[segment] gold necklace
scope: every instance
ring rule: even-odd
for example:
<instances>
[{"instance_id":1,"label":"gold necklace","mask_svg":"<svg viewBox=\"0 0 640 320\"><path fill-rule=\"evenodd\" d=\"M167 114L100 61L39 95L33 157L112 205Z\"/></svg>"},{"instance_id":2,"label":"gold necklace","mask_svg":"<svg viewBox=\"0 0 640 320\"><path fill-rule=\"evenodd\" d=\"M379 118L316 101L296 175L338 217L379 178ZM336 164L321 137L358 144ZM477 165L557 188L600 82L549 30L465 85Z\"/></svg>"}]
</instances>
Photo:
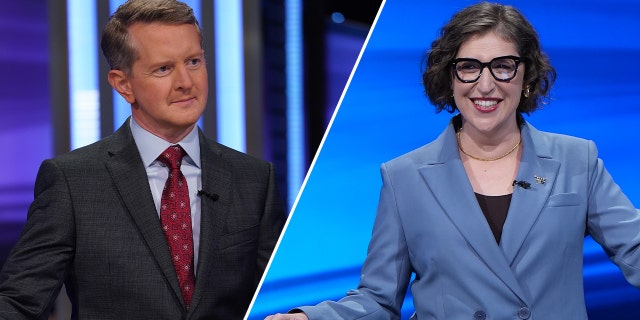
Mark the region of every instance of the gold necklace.
<instances>
[{"instance_id":1,"label":"gold necklace","mask_svg":"<svg viewBox=\"0 0 640 320\"><path fill-rule=\"evenodd\" d=\"M457 139L457 142L459 150L464 154L469 157L476 160L489 162L492 161L500 160L500 159L504 158L512 153L518 148L522 141L522 137L520 135L520 138L517 144L507 152L504 154L500 156L492 158L482 158L474 156L468 153L462 148L460 134L462 130L459 130L456 135Z\"/></svg>"}]
</instances>

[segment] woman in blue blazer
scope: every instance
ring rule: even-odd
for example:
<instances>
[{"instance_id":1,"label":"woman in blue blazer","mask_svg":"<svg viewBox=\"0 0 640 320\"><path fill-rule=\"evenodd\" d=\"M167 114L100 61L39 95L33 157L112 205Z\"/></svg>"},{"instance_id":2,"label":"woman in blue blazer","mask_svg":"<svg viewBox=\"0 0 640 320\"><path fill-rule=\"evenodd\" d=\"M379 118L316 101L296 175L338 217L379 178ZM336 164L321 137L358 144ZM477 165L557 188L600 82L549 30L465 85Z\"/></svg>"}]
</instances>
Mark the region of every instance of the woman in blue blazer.
<instances>
[{"instance_id":1,"label":"woman in blue blazer","mask_svg":"<svg viewBox=\"0 0 640 320\"><path fill-rule=\"evenodd\" d=\"M381 168L383 183L376 220L359 287L338 302L326 301L315 306L295 308L291 314L270 316L271 319L398 319L406 290L410 284L414 300L414 319L587 319L583 290L583 240L589 234L602 246L630 283L640 285L640 215L606 170L593 141L538 131L523 119L522 114L534 112L543 102L555 78L555 72L541 49L536 31L514 7L482 2L460 11L443 27L439 38L432 43L423 77L426 94L439 111L459 112L435 141L386 163Z\"/></svg>"}]
</instances>

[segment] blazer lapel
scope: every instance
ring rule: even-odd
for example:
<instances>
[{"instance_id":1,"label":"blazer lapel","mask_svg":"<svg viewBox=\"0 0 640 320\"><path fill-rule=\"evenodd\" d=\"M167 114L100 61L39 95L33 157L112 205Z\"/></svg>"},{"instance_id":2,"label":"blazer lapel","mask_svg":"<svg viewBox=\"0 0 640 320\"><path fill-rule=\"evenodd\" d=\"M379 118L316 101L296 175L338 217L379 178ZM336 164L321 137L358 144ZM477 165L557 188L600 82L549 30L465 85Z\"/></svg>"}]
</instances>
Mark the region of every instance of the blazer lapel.
<instances>
[{"instance_id":1,"label":"blazer lapel","mask_svg":"<svg viewBox=\"0 0 640 320\"><path fill-rule=\"evenodd\" d=\"M527 189L515 186L512 199L503 230L501 246L510 265L512 264L522 247L526 238L540 215L554 185L560 165L559 161L551 159L548 145L546 143L543 136L539 135L537 130L527 124L522 127L523 152L516 180L529 182L531 187Z\"/></svg>"},{"instance_id":2,"label":"blazer lapel","mask_svg":"<svg viewBox=\"0 0 640 320\"><path fill-rule=\"evenodd\" d=\"M204 289L212 284L207 284L208 274L213 270L217 270L216 266L220 252L218 248L226 219L231 207L231 183L232 179L230 163L222 157L218 145L206 139L201 131L199 134L201 154L201 172L202 190L208 194L201 197L201 218L199 259L195 284L194 294L192 298L190 310L195 310Z\"/></svg>"},{"instance_id":3,"label":"blazer lapel","mask_svg":"<svg viewBox=\"0 0 640 320\"><path fill-rule=\"evenodd\" d=\"M478 203L471 185L468 179L457 150L457 145L453 125L449 125L445 131L435 142L434 149L428 149L432 157L426 156L427 160L419 169L434 196L443 208L450 219L470 246L490 269L516 294L526 301L528 300L508 264L502 251L495 240Z\"/></svg>"},{"instance_id":4,"label":"blazer lapel","mask_svg":"<svg viewBox=\"0 0 640 320\"><path fill-rule=\"evenodd\" d=\"M108 157L105 162L105 166L110 173L114 183L130 215L171 287L178 298L184 303L176 273L171 259L171 255L163 232L149 187L147 174L137 148L130 131L128 120L111 138L108 150Z\"/></svg>"}]
</instances>

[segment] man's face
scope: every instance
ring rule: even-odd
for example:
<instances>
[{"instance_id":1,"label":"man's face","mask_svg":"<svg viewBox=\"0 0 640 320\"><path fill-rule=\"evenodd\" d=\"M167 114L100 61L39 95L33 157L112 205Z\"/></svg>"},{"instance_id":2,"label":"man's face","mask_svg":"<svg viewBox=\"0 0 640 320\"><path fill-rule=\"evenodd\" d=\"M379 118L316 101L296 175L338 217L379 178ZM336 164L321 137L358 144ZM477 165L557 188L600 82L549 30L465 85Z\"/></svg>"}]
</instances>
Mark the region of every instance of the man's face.
<instances>
[{"instance_id":1,"label":"man's face","mask_svg":"<svg viewBox=\"0 0 640 320\"><path fill-rule=\"evenodd\" d=\"M129 28L130 41L137 55L130 72L126 77L130 90L130 95L122 94L132 106L132 115L139 125L154 134L172 142L178 141L190 131L204 111L208 95L208 82L204 52L201 47L200 35L196 27L191 24L174 25L157 23L136 23Z\"/></svg>"}]
</instances>

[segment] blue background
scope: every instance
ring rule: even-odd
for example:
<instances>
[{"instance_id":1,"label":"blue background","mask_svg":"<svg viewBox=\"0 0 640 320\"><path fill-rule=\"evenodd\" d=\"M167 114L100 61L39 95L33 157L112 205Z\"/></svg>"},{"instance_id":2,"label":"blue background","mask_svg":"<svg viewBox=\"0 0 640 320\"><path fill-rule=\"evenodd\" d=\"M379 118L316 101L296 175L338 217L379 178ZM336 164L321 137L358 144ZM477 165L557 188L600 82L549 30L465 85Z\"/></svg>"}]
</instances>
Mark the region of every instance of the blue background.
<instances>
[{"instance_id":1,"label":"blue background","mask_svg":"<svg viewBox=\"0 0 640 320\"><path fill-rule=\"evenodd\" d=\"M474 1L388 0L381 14L315 163L249 318L261 319L267 314L286 311L292 307L317 303L326 299L338 299L358 284L360 267L364 260L375 214L380 186L379 167L381 163L429 142L442 131L451 117L446 113L437 114L422 93L420 61L441 26L457 11ZM612 2L555 0L551 1L519 1L503 2L519 8L537 29L543 46L558 73L550 104L526 118L538 129L583 137L595 141L607 168L635 205L640 208L640 172L637 168L640 134L637 129L640 119L640 75L636 70L640 55L640 0L620 0ZM617 268L606 257L599 246L588 237L585 246L585 292L590 319L640 319L640 291L627 283ZM412 311L412 304L409 296L403 308L403 318L408 318Z\"/></svg>"},{"instance_id":2,"label":"blue background","mask_svg":"<svg viewBox=\"0 0 640 320\"><path fill-rule=\"evenodd\" d=\"M2 171L0 175L0 265L3 265L7 254L15 242L23 225L29 204L33 199L33 187L38 167L43 159L51 157L53 152L52 125L49 78L48 21L45 1L2 1L2 10L0 10L0 69L2 73L0 80L0 149L2 153L0 164Z\"/></svg>"}]
</instances>

